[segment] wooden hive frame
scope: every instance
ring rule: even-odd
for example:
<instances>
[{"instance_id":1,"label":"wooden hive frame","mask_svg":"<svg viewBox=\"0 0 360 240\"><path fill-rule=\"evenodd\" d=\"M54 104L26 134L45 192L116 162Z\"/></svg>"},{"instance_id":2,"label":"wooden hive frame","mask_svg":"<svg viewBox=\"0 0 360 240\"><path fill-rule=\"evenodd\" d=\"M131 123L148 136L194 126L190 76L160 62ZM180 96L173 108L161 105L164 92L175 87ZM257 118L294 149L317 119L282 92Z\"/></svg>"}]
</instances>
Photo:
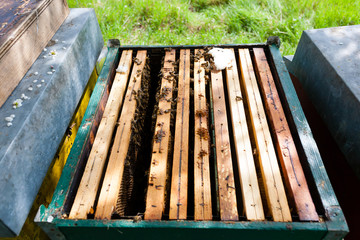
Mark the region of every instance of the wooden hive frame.
<instances>
[{"instance_id":1,"label":"wooden hive frame","mask_svg":"<svg viewBox=\"0 0 360 240\"><path fill-rule=\"evenodd\" d=\"M130 238L142 237L146 234L148 238L153 239L169 234L175 238L181 233L191 239L205 238L214 239L225 236L230 237L240 234L246 239L257 238L261 239L269 237L280 239L341 239L348 230L344 217L332 189L326 173L322 165L322 161L309 127L302 111L293 86L281 58L278 48L274 45L228 45L220 47L232 47L237 49L258 48L264 49L276 84L280 88L279 93L282 104L286 103L284 111L290 119L289 124L292 134L296 133L294 137L301 156L305 157L306 167L310 173L311 178L307 179L315 190L319 201L318 210L323 220L319 222L274 222L244 221L243 218L230 224L219 221L169 221L165 222L161 220L143 221L122 219L109 221L88 219L84 220L73 220L65 218L59 214L64 212L64 208L68 208L66 201L69 196L69 189L66 184L71 185L76 168L65 168L65 172L61 178L57 188L52 202L48 208L41 207L37 220L44 230L53 236L57 234L75 237L74 233L79 230L76 226L87 227L88 231L95 235L101 232L102 236L113 236L120 234L116 229L120 230L121 234ZM74 149L70 155L67 165L77 166L78 158L81 154ZM130 49L138 50L145 49L155 52L164 47L148 47L124 46L121 50ZM199 49L204 46L186 46L190 49ZM81 132L77 140L81 147L82 136ZM229 73L225 78L231 79L234 73ZM183 45L172 49L183 49ZM100 231L99 229L110 229L106 232ZM217 73L213 71L214 79ZM244 100L249 100L246 95Z\"/></svg>"}]
</instances>

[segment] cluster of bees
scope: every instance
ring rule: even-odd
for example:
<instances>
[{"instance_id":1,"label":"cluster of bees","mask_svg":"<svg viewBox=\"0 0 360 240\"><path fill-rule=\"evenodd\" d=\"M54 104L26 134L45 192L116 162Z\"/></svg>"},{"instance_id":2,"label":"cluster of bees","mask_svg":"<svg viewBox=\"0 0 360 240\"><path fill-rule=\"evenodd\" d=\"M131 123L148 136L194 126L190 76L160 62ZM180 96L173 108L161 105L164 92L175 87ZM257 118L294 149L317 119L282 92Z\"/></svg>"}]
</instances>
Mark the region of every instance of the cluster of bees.
<instances>
[{"instance_id":1,"label":"cluster of bees","mask_svg":"<svg viewBox=\"0 0 360 240\"><path fill-rule=\"evenodd\" d=\"M149 99L150 70L148 57L145 66L143 70L138 70L137 77L141 77L141 86L139 90L132 92L133 99L137 100L136 101L136 108L134 116L131 122L131 134L130 143L128 151L124 168L122 184L120 188L119 194L115 208L115 212L118 216L122 217L127 215L126 211L133 196L135 181L134 177L136 164L138 156L142 150L140 150L144 128L145 117ZM140 65L141 61L136 58L134 60L134 64ZM137 81L135 77L133 81Z\"/></svg>"},{"instance_id":2,"label":"cluster of bees","mask_svg":"<svg viewBox=\"0 0 360 240\"><path fill-rule=\"evenodd\" d=\"M172 159L173 139L173 133L175 121L177 97L177 88L179 65L179 59L175 61L167 60L167 62L172 64L173 68L169 69L162 67L158 76L158 87L156 91L154 108L152 116L152 125L153 139L154 143L159 143L167 135L169 136L168 155L168 159ZM120 216L126 215L126 205L131 199L131 195L134 184L134 167L136 164L136 157L142 143L143 129L147 107L149 99L150 69L147 58L145 70L137 72L137 77L142 76L142 85L140 90L132 93L137 103L137 108L132 123L132 134L127 159L125 165L121 190L118 199L118 203L116 207L116 213ZM205 60L200 64L205 70L206 84L209 80L210 70L215 69L212 56L208 53L212 47L205 47L205 48L190 55L191 59L190 74L193 83L194 69L194 61L200 61L203 57ZM170 114L170 128L167 133L161 129L155 132L157 116L166 114ZM208 128L201 127L195 130L195 134L206 140L210 139ZM195 111L195 116L204 118L208 118L208 109ZM171 107L166 109L159 108L159 102L164 101L171 103ZM199 154L199 159L208 154L207 150L202 150ZM161 81L164 79L171 84L161 88ZM168 163L167 176L171 176L171 164ZM134 63L139 65L142 62L134 58ZM169 198L168 191L165 191L165 198ZM167 179L166 185L169 186L170 179ZM164 51L171 51L171 48L165 48ZM161 66L164 66L164 58L161 62ZM191 89L191 95L193 95L193 89ZM149 176L149 178L155 178L155 176ZM149 174L147 170L144 174ZM170 97L170 92L173 95Z\"/></svg>"}]
</instances>

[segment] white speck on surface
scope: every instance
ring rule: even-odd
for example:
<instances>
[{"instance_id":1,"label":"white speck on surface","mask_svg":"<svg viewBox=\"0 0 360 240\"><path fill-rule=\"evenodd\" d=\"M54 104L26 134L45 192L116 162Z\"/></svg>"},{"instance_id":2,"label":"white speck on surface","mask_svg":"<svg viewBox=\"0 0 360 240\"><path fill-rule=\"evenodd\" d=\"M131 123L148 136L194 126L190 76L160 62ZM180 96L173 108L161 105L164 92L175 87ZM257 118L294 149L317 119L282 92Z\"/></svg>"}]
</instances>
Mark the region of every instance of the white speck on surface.
<instances>
[{"instance_id":1,"label":"white speck on surface","mask_svg":"<svg viewBox=\"0 0 360 240\"><path fill-rule=\"evenodd\" d=\"M45 54L43 57L44 59L48 57L46 56Z\"/></svg>"},{"instance_id":2,"label":"white speck on surface","mask_svg":"<svg viewBox=\"0 0 360 240\"><path fill-rule=\"evenodd\" d=\"M226 68L227 67L231 67L233 64L232 51L229 49L214 48L209 51L209 54L213 55L214 60L214 64L217 70L222 70Z\"/></svg>"},{"instance_id":3,"label":"white speck on surface","mask_svg":"<svg viewBox=\"0 0 360 240\"><path fill-rule=\"evenodd\" d=\"M16 99L13 103L13 109L14 107L17 108L22 106L22 104L23 100L21 99Z\"/></svg>"},{"instance_id":4,"label":"white speck on surface","mask_svg":"<svg viewBox=\"0 0 360 240\"><path fill-rule=\"evenodd\" d=\"M10 116L11 118L15 118L15 114L11 114Z\"/></svg>"},{"instance_id":5,"label":"white speck on surface","mask_svg":"<svg viewBox=\"0 0 360 240\"><path fill-rule=\"evenodd\" d=\"M39 88L43 85L40 84L38 84L37 87Z\"/></svg>"},{"instance_id":6,"label":"white speck on surface","mask_svg":"<svg viewBox=\"0 0 360 240\"><path fill-rule=\"evenodd\" d=\"M28 90L31 91L34 89L31 87L29 87Z\"/></svg>"},{"instance_id":7,"label":"white speck on surface","mask_svg":"<svg viewBox=\"0 0 360 240\"><path fill-rule=\"evenodd\" d=\"M46 73L49 75L51 75L53 73L50 71Z\"/></svg>"},{"instance_id":8,"label":"white speck on surface","mask_svg":"<svg viewBox=\"0 0 360 240\"><path fill-rule=\"evenodd\" d=\"M340 41L339 45L343 45L342 41L341 43Z\"/></svg>"},{"instance_id":9,"label":"white speck on surface","mask_svg":"<svg viewBox=\"0 0 360 240\"><path fill-rule=\"evenodd\" d=\"M13 123L9 122L7 124L8 127L12 126L12 124Z\"/></svg>"},{"instance_id":10,"label":"white speck on surface","mask_svg":"<svg viewBox=\"0 0 360 240\"><path fill-rule=\"evenodd\" d=\"M53 50L49 52L49 55L52 56L56 56L57 53L56 50Z\"/></svg>"},{"instance_id":11,"label":"white speck on surface","mask_svg":"<svg viewBox=\"0 0 360 240\"><path fill-rule=\"evenodd\" d=\"M21 93L21 99L25 99L23 100L31 99L23 93L22 95Z\"/></svg>"},{"instance_id":12,"label":"white speck on surface","mask_svg":"<svg viewBox=\"0 0 360 240\"><path fill-rule=\"evenodd\" d=\"M56 44L58 41L58 39L57 39L54 40Z\"/></svg>"},{"instance_id":13,"label":"white speck on surface","mask_svg":"<svg viewBox=\"0 0 360 240\"><path fill-rule=\"evenodd\" d=\"M66 47L62 47L62 49L66 50Z\"/></svg>"},{"instance_id":14,"label":"white speck on surface","mask_svg":"<svg viewBox=\"0 0 360 240\"><path fill-rule=\"evenodd\" d=\"M40 81L43 83L46 81L43 79Z\"/></svg>"},{"instance_id":15,"label":"white speck on surface","mask_svg":"<svg viewBox=\"0 0 360 240\"><path fill-rule=\"evenodd\" d=\"M18 107L14 106L13 105L13 109L16 109Z\"/></svg>"},{"instance_id":16,"label":"white speck on surface","mask_svg":"<svg viewBox=\"0 0 360 240\"><path fill-rule=\"evenodd\" d=\"M33 80L33 83L35 83L39 80Z\"/></svg>"},{"instance_id":17,"label":"white speck on surface","mask_svg":"<svg viewBox=\"0 0 360 240\"><path fill-rule=\"evenodd\" d=\"M14 121L13 120L13 119L10 115L9 117L5 117L5 121L10 122Z\"/></svg>"},{"instance_id":18,"label":"white speck on surface","mask_svg":"<svg viewBox=\"0 0 360 240\"><path fill-rule=\"evenodd\" d=\"M63 44L67 42L63 41L62 41Z\"/></svg>"},{"instance_id":19,"label":"white speck on surface","mask_svg":"<svg viewBox=\"0 0 360 240\"><path fill-rule=\"evenodd\" d=\"M35 71L34 75L38 75L40 73L36 72Z\"/></svg>"},{"instance_id":20,"label":"white speck on surface","mask_svg":"<svg viewBox=\"0 0 360 240\"><path fill-rule=\"evenodd\" d=\"M43 51L46 52L47 50L47 48L44 48Z\"/></svg>"},{"instance_id":21,"label":"white speck on surface","mask_svg":"<svg viewBox=\"0 0 360 240\"><path fill-rule=\"evenodd\" d=\"M54 219L54 217L50 215L47 219L47 222L51 223Z\"/></svg>"},{"instance_id":22,"label":"white speck on surface","mask_svg":"<svg viewBox=\"0 0 360 240\"><path fill-rule=\"evenodd\" d=\"M56 70L54 69L52 69L52 72L56 72Z\"/></svg>"},{"instance_id":23,"label":"white speck on surface","mask_svg":"<svg viewBox=\"0 0 360 240\"><path fill-rule=\"evenodd\" d=\"M127 73L125 72L129 69L128 68L127 66L119 66L116 70L116 72L124 74L122 73Z\"/></svg>"}]
</instances>

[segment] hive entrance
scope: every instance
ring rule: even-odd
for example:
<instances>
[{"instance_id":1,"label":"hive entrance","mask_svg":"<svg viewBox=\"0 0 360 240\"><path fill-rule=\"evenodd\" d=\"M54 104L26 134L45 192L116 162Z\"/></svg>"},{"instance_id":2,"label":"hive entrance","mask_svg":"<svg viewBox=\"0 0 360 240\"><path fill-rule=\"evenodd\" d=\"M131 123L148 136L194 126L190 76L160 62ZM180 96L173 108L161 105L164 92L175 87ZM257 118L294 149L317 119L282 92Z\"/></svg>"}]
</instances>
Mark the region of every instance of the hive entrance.
<instances>
[{"instance_id":1,"label":"hive entrance","mask_svg":"<svg viewBox=\"0 0 360 240\"><path fill-rule=\"evenodd\" d=\"M69 215L72 219L111 219L132 218L137 215L147 220L220 220L224 221L255 220L290 221L294 219L304 221L319 221L305 178L294 141L291 134L264 48L250 48L229 48L227 59L230 64L223 70L216 70L208 48L188 49L184 48L148 50L123 49L117 71L103 116Z\"/></svg>"}]
</instances>

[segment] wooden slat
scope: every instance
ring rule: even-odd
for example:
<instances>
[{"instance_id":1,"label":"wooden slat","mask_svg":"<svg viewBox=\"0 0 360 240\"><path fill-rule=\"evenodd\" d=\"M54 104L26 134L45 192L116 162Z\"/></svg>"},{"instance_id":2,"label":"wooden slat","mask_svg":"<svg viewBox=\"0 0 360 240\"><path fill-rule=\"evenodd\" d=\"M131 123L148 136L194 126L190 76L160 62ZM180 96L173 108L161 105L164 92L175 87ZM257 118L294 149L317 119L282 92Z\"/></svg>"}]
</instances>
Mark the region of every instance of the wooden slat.
<instances>
[{"instance_id":1,"label":"wooden slat","mask_svg":"<svg viewBox=\"0 0 360 240\"><path fill-rule=\"evenodd\" d=\"M166 183L166 176L168 157L168 148L170 135L171 101L173 93L173 81L170 81L170 72L174 71L175 53L174 49L170 51L166 51L163 69L163 77L161 81L161 92L159 102L159 112L163 113L157 115L153 144L153 149L151 159L148 188L146 200L146 209L144 219L151 220L161 220L164 209L164 203ZM170 109L166 114L164 111Z\"/></svg>"},{"instance_id":2,"label":"wooden slat","mask_svg":"<svg viewBox=\"0 0 360 240\"><path fill-rule=\"evenodd\" d=\"M274 137L278 155L285 178L286 185L294 202L301 221L318 221L319 219L313 202L310 193L300 161L293 138L292 137L279 96L268 62L263 49L261 48L254 48L255 61L259 77L259 84L265 100L266 111L269 117Z\"/></svg>"},{"instance_id":3,"label":"wooden slat","mask_svg":"<svg viewBox=\"0 0 360 240\"><path fill-rule=\"evenodd\" d=\"M189 115L190 111L189 107L190 103L190 49L181 49L180 52L179 68L178 89L177 104L175 128L172 175L170 199L169 219L186 219L187 215L187 203L188 181L188 169L189 135Z\"/></svg>"},{"instance_id":4,"label":"wooden slat","mask_svg":"<svg viewBox=\"0 0 360 240\"><path fill-rule=\"evenodd\" d=\"M226 68L226 79L232 124L235 147L239 171L242 194L243 204L247 219L250 220L265 220L263 208L256 171L248 129L241 90L235 57L233 48L231 49L233 66Z\"/></svg>"},{"instance_id":5,"label":"wooden slat","mask_svg":"<svg viewBox=\"0 0 360 240\"><path fill-rule=\"evenodd\" d=\"M329 229L323 239L327 240L337 238L339 239L344 238L349 231L345 218L335 194L328 175L325 168L316 142L313 136L312 132L301 105L295 89L286 66L284 62L278 47L274 44L269 46L269 55L271 58L278 75L278 80L281 85L282 91L290 107L289 112L292 117L293 123L297 130L300 142L302 146L304 155L310 171L316 192L317 193L322 206L328 217L326 224L327 228Z\"/></svg>"},{"instance_id":6,"label":"wooden slat","mask_svg":"<svg viewBox=\"0 0 360 240\"><path fill-rule=\"evenodd\" d=\"M259 90L257 84L255 75L251 60L250 54L248 49L239 49L239 59L242 76L242 83L245 87L246 98L249 106L250 116L255 138L256 145L259 156L260 165L266 193L269 208L274 221L290 221L292 220L282 180L281 175L269 129Z\"/></svg>"},{"instance_id":7,"label":"wooden slat","mask_svg":"<svg viewBox=\"0 0 360 240\"><path fill-rule=\"evenodd\" d=\"M138 50L136 58L140 61L137 61L141 64L134 64L131 75L129 84L125 94L124 105L119 119L114 141L109 159L98 202L95 215L95 219L110 219L115 209L123 176L125 162L128 151L132 132L131 127L137 105L136 94L141 86L142 75L146 62L146 58L147 50L139 51ZM110 140L111 136L109 136Z\"/></svg>"},{"instance_id":8,"label":"wooden slat","mask_svg":"<svg viewBox=\"0 0 360 240\"><path fill-rule=\"evenodd\" d=\"M206 98L205 69L201 65L204 61L204 56L199 59L194 61L194 127L195 131L194 142L194 215L194 220L212 220L211 186L209 157L210 151L210 141L208 125L208 111ZM204 50L195 50L195 55L201 55Z\"/></svg>"},{"instance_id":9,"label":"wooden slat","mask_svg":"<svg viewBox=\"0 0 360 240\"><path fill-rule=\"evenodd\" d=\"M238 220L238 216L234 175L232 163L231 149L227 119L224 90L222 72L215 70L211 70L211 82L213 99L215 131L216 147L216 155L217 163L218 181L220 208L220 218L225 221L230 220Z\"/></svg>"},{"instance_id":10,"label":"wooden slat","mask_svg":"<svg viewBox=\"0 0 360 240\"><path fill-rule=\"evenodd\" d=\"M111 139L120 110L124 93L130 70L132 59L132 50L127 50L123 52L119 65L124 67L128 70L123 74L117 73L105 108L104 113L97 132L96 137L85 168L84 173L73 204L69 217L73 219L86 219L88 213L92 213L95 199L101 178L104 166L110 146Z\"/></svg>"}]
</instances>

